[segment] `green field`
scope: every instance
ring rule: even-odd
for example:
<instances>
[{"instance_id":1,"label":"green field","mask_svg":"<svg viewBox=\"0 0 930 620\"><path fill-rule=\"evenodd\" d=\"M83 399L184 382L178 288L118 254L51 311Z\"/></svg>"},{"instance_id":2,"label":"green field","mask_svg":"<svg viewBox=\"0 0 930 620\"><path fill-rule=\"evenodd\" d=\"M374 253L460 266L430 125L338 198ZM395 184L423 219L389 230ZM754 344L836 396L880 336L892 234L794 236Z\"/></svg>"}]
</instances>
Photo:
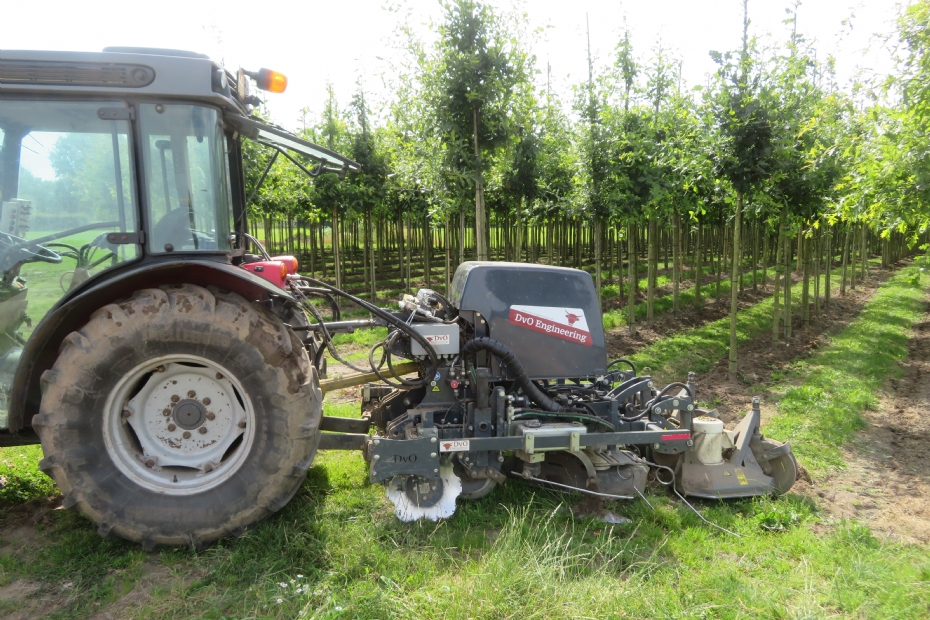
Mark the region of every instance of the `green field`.
<instances>
[{"instance_id":1,"label":"green field","mask_svg":"<svg viewBox=\"0 0 930 620\"><path fill-rule=\"evenodd\" d=\"M38 447L6 449L0 455L0 474L8 483L0 492L3 541L0 545L0 589L14 583L37 583L34 596L0 604L0 613L30 609L42 595L57 601L49 617L85 617L106 609L118 617L149 618L201 617L206 618L679 618L924 618L930 605L930 554L925 546L891 542L859 522L825 519L815 500L792 493L780 498L695 503L705 518L736 533L739 539L706 525L681 502L659 489L648 495L654 510L641 501L606 506L632 522L613 526L590 517L574 518L569 507L580 499L513 482L477 502L461 502L453 518L437 523L399 523L380 487L367 484L367 464L355 453L321 453L297 496L280 514L241 538L223 541L201 552L170 548L148 555L133 544L98 537L93 526L81 516L57 509L44 514L29 539L16 538L24 504L55 493L52 483L37 471ZM915 266L889 279L856 319L826 348L788 373L772 391L786 394L769 429L774 437L795 440L799 457L815 476L843 465L837 449L853 436L855 422L825 439L829 460L813 459L817 429L829 424L839 408L852 420L872 402L856 395L877 390L907 352L901 343L926 306L926 291L913 285ZM725 346L726 332L713 323L672 336L636 355L638 361L675 373L678 367L662 361L660 347ZM862 338L883 355L856 372L844 372L860 355ZM749 331L771 311L766 300L740 315ZM328 415L357 415L356 403L326 405Z\"/></svg>"}]
</instances>

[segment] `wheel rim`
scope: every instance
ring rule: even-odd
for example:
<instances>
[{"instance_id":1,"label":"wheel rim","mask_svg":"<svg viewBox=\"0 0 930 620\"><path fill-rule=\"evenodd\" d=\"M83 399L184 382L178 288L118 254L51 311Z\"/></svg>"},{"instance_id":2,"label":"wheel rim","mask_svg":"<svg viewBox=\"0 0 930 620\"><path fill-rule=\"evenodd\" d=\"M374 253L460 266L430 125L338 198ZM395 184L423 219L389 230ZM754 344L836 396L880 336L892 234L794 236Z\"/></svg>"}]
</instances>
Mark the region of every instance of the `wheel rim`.
<instances>
[{"instance_id":1,"label":"wheel rim","mask_svg":"<svg viewBox=\"0 0 930 620\"><path fill-rule=\"evenodd\" d=\"M105 409L104 438L107 451L119 470L137 484L158 493L180 495L199 493L219 485L230 477L241 467L251 448L255 432L254 412L249 398L238 381L225 367L201 357L190 355L169 355L146 361L124 375L108 397Z\"/></svg>"}]
</instances>

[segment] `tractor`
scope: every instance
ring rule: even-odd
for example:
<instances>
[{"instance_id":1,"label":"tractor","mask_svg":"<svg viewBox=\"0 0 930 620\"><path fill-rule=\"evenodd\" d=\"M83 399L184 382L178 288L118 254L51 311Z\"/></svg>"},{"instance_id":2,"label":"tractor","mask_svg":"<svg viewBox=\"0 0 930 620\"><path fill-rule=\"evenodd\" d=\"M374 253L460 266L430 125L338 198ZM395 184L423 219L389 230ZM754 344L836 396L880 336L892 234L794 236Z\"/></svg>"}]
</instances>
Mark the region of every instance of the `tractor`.
<instances>
[{"instance_id":1,"label":"tractor","mask_svg":"<svg viewBox=\"0 0 930 620\"><path fill-rule=\"evenodd\" d=\"M613 499L641 497L651 476L682 494L713 499L787 492L798 474L790 446L762 436L757 405L733 431L697 405L694 378L660 388L625 358L608 362L600 305L589 273L547 265L474 261L460 265L446 294L423 288L386 309L300 273L294 256L271 256L248 229L242 140L253 140L313 176L358 172L359 164L257 117L255 88L282 93L287 77L270 70L232 72L200 53L148 48L106 48L101 53L0 50L0 447L42 443L41 469L58 483L65 508L78 510L96 524L99 534L123 537L150 549L158 545L203 546L223 537L240 535L285 506L301 485L318 449L359 450L401 520L448 518L459 500L479 499L510 479ZM333 335L373 327L388 328L355 376L326 380L327 355L341 361ZM322 416L323 389L360 385L362 411L358 419ZM362 308L369 317L342 321L338 310L344 302Z\"/></svg>"}]
</instances>

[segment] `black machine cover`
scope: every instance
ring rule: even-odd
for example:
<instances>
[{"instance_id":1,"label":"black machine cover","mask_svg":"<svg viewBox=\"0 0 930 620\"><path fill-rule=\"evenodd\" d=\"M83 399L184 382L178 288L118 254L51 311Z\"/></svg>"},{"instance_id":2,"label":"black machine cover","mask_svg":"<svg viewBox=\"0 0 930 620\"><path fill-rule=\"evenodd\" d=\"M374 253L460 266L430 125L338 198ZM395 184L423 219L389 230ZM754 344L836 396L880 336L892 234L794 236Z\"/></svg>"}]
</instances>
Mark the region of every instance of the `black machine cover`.
<instances>
[{"instance_id":1,"label":"black machine cover","mask_svg":"<svg viewBox=\"0 0 930 620\"><path fill-rule=\"evenodd\" d=\"M460 264L454 275L450 300L460 311L478 313L488 321L490 337L501 342L511 349L532 379L591 378L606 373L606 347L600 307L591 275L584 271L567 268L519 263L471 261Z\"/></svg>"}]
</instances>

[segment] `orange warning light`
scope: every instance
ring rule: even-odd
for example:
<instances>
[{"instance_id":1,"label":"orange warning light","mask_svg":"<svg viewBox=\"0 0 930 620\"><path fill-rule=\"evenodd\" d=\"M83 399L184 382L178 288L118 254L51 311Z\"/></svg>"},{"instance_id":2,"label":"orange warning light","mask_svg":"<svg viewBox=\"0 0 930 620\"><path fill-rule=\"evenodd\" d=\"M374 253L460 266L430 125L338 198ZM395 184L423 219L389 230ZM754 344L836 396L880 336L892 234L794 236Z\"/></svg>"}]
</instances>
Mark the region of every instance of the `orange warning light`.
<instances>
[{"instance_id":1,"label":"orange warning light","mask_svg":"<svg viewBox=\"0 0 930 620\"><path fill-rule=\"evenodd\" d=\"M287 77L283 74L272 70L262 68L257 73L256 81L259 88L268 92L277 93L282 93L286 90L288 83Z\"/></svg>"}]
</instances>

